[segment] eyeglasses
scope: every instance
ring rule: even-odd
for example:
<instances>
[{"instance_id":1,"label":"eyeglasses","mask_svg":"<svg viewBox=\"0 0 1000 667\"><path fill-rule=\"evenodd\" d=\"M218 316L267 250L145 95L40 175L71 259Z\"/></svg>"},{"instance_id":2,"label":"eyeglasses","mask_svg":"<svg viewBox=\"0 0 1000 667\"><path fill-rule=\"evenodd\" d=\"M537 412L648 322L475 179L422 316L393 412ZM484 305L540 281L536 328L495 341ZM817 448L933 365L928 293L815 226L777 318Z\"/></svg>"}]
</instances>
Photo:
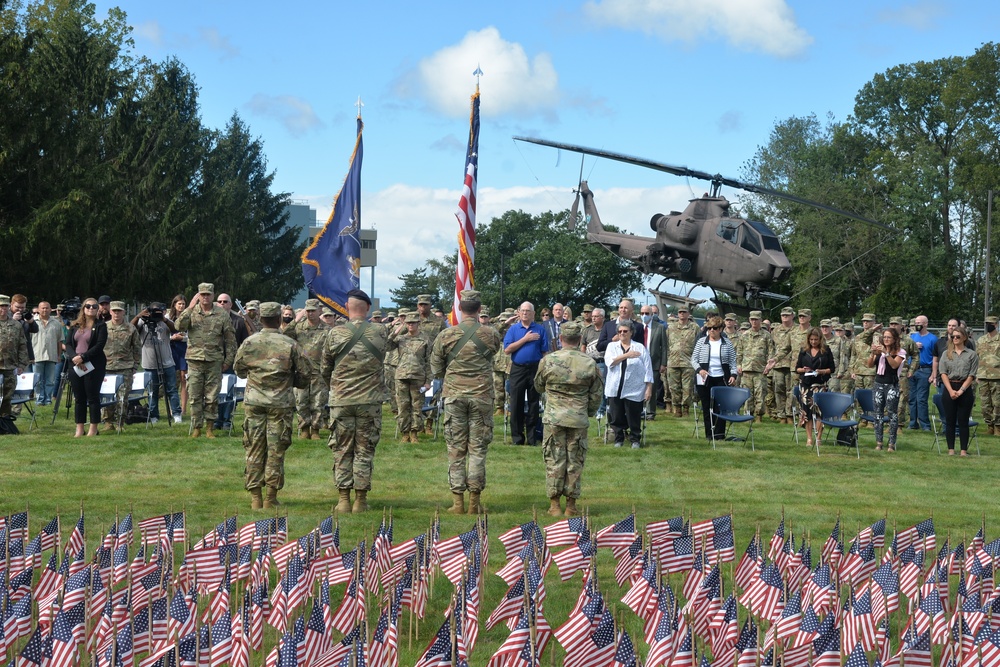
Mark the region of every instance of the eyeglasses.
<instances>
[{"instance_id":1,"label":"eyeglasses","mask_svg":"<svg viewBox=\"0 0 1000 667\"><path fill-rule=\"evenodd\" d=\"M229 303L229 300L221 299L220 299L216 302L222 304Z\"/></svg>"},{"instance_id":2,"label":"eyeglasses","mask_svg":"<svg viewBox=\"0 0 1000 667\"><path fill-rule=\"evenodd\" d=\"M715 331L715 330L719 330L723 327L719 326L711 326L707 329Z\"/></svg>"},{"instance_id":3,"label":"eyeglasses","mask_svg":"<svg viewBox=\"0 0 1000 667\"><path fill-rule=\"evenodd\" d=\"M629 334L629 335L633 332L629 329L622 329L617 332L620 334Z\"/></svg>"},{"instance_id":4,"label":"eyeglasses","mask_svg":"<svg viewBox=\"0 0 1000 667\"><path fill-rule=\"evenodd\" d=\"M955 334L957 335L952 335L951 338L953 340L960 340L964 338L961 334Z\"/></svg>"},{"instance_id":5,"label":"eyeglasses","mask_svg":"<svg viewBox=\"0 0 1000 667\"><path fill-rule=\"evenodd\" d=\"M89 309L95 309L99 308L99 304L85 304L82 308Z\"/></svg>"}]
</instances>

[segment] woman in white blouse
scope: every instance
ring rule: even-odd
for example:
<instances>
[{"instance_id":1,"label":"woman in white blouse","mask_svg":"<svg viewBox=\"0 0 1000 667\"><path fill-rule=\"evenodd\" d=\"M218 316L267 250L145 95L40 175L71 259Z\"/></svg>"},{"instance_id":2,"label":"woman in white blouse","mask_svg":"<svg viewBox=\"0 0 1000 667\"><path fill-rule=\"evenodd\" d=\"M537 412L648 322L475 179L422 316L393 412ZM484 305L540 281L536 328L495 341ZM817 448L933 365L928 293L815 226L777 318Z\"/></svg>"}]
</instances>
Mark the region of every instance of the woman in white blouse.
<instances>
[{"instance_id":1,"label":"woman in white blouse","mask_svg":"<svg viewBox=\"0 0 1000 667\"><path fill-rule=\"evenodd\" d=\"M641 343L632 341L632 331L631 322L622 322L617 325L617 335L608 345L605 352L605 361L608 369L605 385L605 394L609 401L609 424L614 429L615 438L614 447L621 447L624 442L627 428L633 450L640 448L642 411L643 404L651 397L653 378L652 366L648 351Z\"/></svg>"},{"instance_id":2,"label":"woman in white blouse","mask_svg":"<svg viewBox=\"0 0 1000 667\"><path fill-rule=\"evenodd\" d=\"M735 350L731 342L722 336L723 321L717 315L706 322L707 336L696 341L691 360L698 376L697 388L702 405L706 438L719 440L724 439L726 423L722 420L718 420L713 429L710 396L711 388L717 386L731 386L735 384L736 358Z\"/></svg>"}]
</instances>

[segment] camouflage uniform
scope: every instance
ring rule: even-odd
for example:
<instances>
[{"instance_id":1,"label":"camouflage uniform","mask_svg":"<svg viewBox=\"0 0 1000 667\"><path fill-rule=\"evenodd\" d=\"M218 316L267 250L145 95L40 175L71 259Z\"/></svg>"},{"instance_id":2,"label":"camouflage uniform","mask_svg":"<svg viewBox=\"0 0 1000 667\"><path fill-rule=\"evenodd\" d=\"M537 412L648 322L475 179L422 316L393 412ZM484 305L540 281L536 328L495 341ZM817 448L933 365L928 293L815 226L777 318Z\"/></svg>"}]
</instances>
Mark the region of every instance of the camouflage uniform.
<instances>
[{"instance_id":1,"label":"camouflage uniform","mask_svg":"<svg viewBox=\"0 0 1000 667\"><path fill-rule=\"evenodd\" d=\"M420 335L427 340L428 348L432 349L436 338L440 332L444 330L445 326L443 320L432 313L426 317L420 314ZM433 434L433 422L437 414L436 407L433 407L425 413L425 433L429 434ZM422 304L431 304L431 299L430 295L420 295L418 298L418 306Z\"/></svg>"},{"instance_id":2,"label":"camouflage uniform","mask_svg":"<svg viewBox=\"0 0 1000 667\"><path fill-rule=\"evenodd\" d=\"M385 368L384 376L386 385L386 391L389 401L391 411L393 415L398 415L398 408L396 394L396 382L395 377L399 359L399 349L396 347L387 350L384 364ZM409 311L405 308L401 308L398 314L398 318L391 323L386 325L390 336L396 325L396 323L404 320L405 316Z\"/></svg>"},{"instance_id":3,"label":"camouflage uniform","mask_svg":"<svg viewBox=\"0 0 1000 667\"><path fill-rule=\"evenodd\" d=\"M985 334L976 341L976 351L979 357L979 365L976 377L979 388L979 397L984 422L986 422L988 434L1000 435L1000 335L995 331L991 334ZM996 325L998 319L994 316L989 316L985 322Z\"/></svg>"},{"instance_id":4,"label":"camouflage uniform","mask_svg":"<svg viewBox=\"0 0 1000 667\"><path fill-rule=\"evenodd\" d=\"M395 372L396 400L398 408L397 423L400 435L405 436L412 431L418 431L422 422L422 409L424 402L424 392L420 389L430 384L429 362L430 356L430 347L425 338L418 333L410 335L407 329L394 328L388 337L388 350L396 350L398 354L398 365ZM415 312L407 315L407 322L418 321Z\"/></svg>"},{"instance_id":5,"label":"camouflage uniform","mask_svg":"<svg viewBox=\"0 0 1000 667\"><path fill-rule=\"evenodd\" d=\"M775 347L771 335L763 329L755 332L752 328L741 335L737 355L737 365L742 371L742 386L750 391L750 398L747 404L748 413L757 417L762 417L765 411L766 385L766 379L763 372L769 360L775 358ZM751 316L760 315L760 311L752 311Z\"/></svg>"},{"instance_id":6,"label":"camouflage uniform","mask_svg":"<svg viewBox=\"0 0 1000 667\"><path fill-rule=\"evenodd\" d=\"M107 321L107 340L104 350L107 361L106 374L118 374L123 376L123 382L119 390L118 401L113 407L107 407L102 410L102 420L107 423L113 423L118 422L121 409L131 389L134 374L141 361L141 342L137 329L127 320L118 326L111 321ZM124 310L124 303L115 300L110 306L111 310Z\"/></svg>"},{"instance_id":7,"label":"camouflage uniform","mask_svg":"<svg viewBox=\"0 0 1000 667\"><path fill-rule=\"evenodd\" d=\"M502 347L494 356L493 363L493 378L496 414L500 417L507 402L506 393L506 385L511 363L511 358ZM502 338L509 326L505 321L515 314L508 310L499 316L496 327Z\"/></svg>"},{"instance_id":8,"label":"camouflage uniform","mask_svg":"<svg viewBox=\"0 0 1000 667\"><path fill-rule=\"evenodd\" d=\"M317 438L320 429L328 426L326 416L329 390L326 379L320 372L321 361L326 335L331 328L320 320L314 325L306 318L290 323L284 330L284 334L297 342L300 352L308 359L310 367L310 381L307 386L294 390L296 405L299 416L299 428L304 437L309 436ZM306 303L306 310L319 309L320 304L318 299L309 299Z\"/></svg>"},{"instance_id":9,"label":"camouflage uniform","mask_svg":"<svg viewBox=\"0 0 1000 667\"><path fill-rule=\"evenodd\" d=\"M21 322L13 320L8 314L8 319L0 321L0 373L3 377L0 411L0 417L5 417L11 414L10 401L16 387L18 370L23 371L27 369L30 361L27 346L27 342ZM0 303L10 304L10 298L5 295L0 295Z\"/></svg>"},{"instance_id":10,"label":"camouflage uniform","mask_svg":"<svg viewBox=\"0 0 1000 667\"><path fill-rule=\"evenodd\" d=\"M550 499L562 496L575 499L580 497L582 472L585 464L587 448L588 417L594 415L602 400L604 385L594 359L575 349L565 348L542 357L534 381L536 390L546 396L546 408L543 417L544 430L543 453L546 469L546 492ZM562 333L571 335L580 329L579 325L563 324Z\"/></svg>"},{"instance_id":11,"label":"camouflage uniform","mask_svg":"<svg viewBox=\"0 0 1000 667\"><path fill-rule=\"evenodd\" d=\"M908 397L909 393L909 379L919 367L919 351L914 340L905 333L906 328L901 317L890 318L890 324L899 324L900 346L906 353L905 364L899 383L900 393L899 405L897 414L899 423L905 425L909 423Z\"/></svg>"},{"instance_id":12,"label":"camouflage uniform","mask_svg":"<svg viewBox=\"0 0 1000 667\"><path fill-rule=\"evenodd\" d=\"M872 342L878 331L873 327L864 330L857 335L852 346L852 372L854 376L854 389L873 389L874 381L877 370L875 366L869 368L865 363L869 355ZM863 321L874 321L874 314L866 313L863 317Z\"/></svg>"},{"instance_id":13,"label":"camouflage uniform","mask_svg":"<svg viewBox=\"0 0 1000 667\"><path fill-rule=\"evenodd\" d=\"M240 347L235 357L234 370L238 377L247 379L244 403L243 445L246 453L245 488L251 490L266 487L279 491L284 485L284 455L291 443L292 426L296 402L294 388L303 389L309 388L315 375L311 362L298 343L277 329L265 328L259 332L248 337ZM268 318L270 312L280 313L279 303L261 303L261 314Z\"/></svg>"},{"instance_id":14,"label":"camouflage uniform","mask_svg":"<svg viewBox=\"0 0 1000 667\"><path fill-rule=\"evenodd\" d=\"M691 364L691 356L700 328L690 319L685 326L679 322L671 325L667 332L668 344L668 384L675 415L682 410L689 410L691 403L694 378L694 370Z\"/></svg>"},{"instance_id":15,"label":"camouflage uniform","mask_svg":"<svg viewBox=\"0 0 1000 667\"><path fill-rule=\"evenodd\" d=\"M188 362L187 383L192 428L200 429L206 420L211 423L218 417L218 398L223 367L231 367L235 358L236 346L235 332L229 312L215 304L207 314L199 304L181 311L177 319L176 329L188 333L188 345L186 356ZM199 286L199 294L207 292L214 294L214 285L202 282Z\"/></svg>"},{"instance_id":16,"label":"camouflage uniform","mask_svg":"<svg viewBox=\"0 0 1000 667\"><path fill-rule=\"evenodd\" d=\"M851 376L851 369L853 358L853 346L854 340L853 336L847 337L845 332L850 331L853 335L854 323L850 322L844 325L845 335L842 339L841 348L841 357L836 363L835 367L842 375L840 379L840 391L843 393L853 393L854 387L854 380Z\"/></svg>"},{"instance_id":17,"label":"camouflage uniform","mask_svg":"<svg viewBox=\"0 0 1000 667\"><path fill-rule=\"evenodd\" d=\"M841 354L841 348L842 338L834 333L826 340L826 344L834 359L835 369L839 367L835 366L839 361ZM830 391L839 392L841 383L835 370L828 383ZM821 326L833 326L831 320L821 320Z\"/></svg>"},{"instance_id":18,"label":"camouflage uniform","mask_svg":"<svg viewBox=\"0 0 1000 667\"><path fill-rule=\"evenodd\" d=\"M430 359L431 374L436 378L443 377L444 417L443 425L449 460L449 484L453 493L481 493L486 486L486 457L493 434L493 405L492 360L497 351L503 347L502 338L495 328L468 319L442 332L435 341ZM453 351L470 329L476 330L474 334L452 359ZM478 293L471 290L463 290L461 298L465 300L478 300Z\"/></svg>"},{"instance_id":19,"label":"camouflage uniform","mask_svg":"<svg viewBox=\"0 0 1000 667\"><path fill-rule=\"evenodd\" d=\"M792 393L793 383L792 369L798 357L798 350L793 348L792 333L796 327L780 324L772 327L771 335L775 345L775 355L776 361L773 372L774 389L776 408L776 417L780 420L790 419L792 414L792 404L794 399ZM782 311L784 313L793 310L789 308Z\"/></svg>"},{"instance_id":20,"label":"camouflage uniform","mask_svg":"<svg viewBox=\"0 0 1000 667\"><path fill-rule=\"evenodd\" d=\"M329 380L329 402L333 424L329 445L335 456L334 475L337 488L365 491L370 490L374 453L380 438L382 404L385 398L384 365L388 333L383 325L369 323L362 319L353 319L347 324L335 327L327 334L322 361L322 375ZM355 345L338 361L337 356L344 351L359 327L365 331Z\"/></svg>"}]
</instances>

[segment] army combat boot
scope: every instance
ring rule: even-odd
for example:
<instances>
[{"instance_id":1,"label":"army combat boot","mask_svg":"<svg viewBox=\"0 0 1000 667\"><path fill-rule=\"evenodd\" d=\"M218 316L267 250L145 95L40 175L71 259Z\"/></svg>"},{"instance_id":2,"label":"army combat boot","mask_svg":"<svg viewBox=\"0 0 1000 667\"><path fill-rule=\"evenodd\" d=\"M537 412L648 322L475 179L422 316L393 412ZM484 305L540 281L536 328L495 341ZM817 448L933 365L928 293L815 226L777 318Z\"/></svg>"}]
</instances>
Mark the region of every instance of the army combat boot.
<instances>
[{"instance_id":1,"label":"army combat boot","mask_svg":"<svg viewBox=\"0 0 1000 667\"><path fill-rule=\"evenodd\" d=\"M274 487L267 487L263 507L266 508L274 508L282 506L277 499L277 495L278 489Z\"/></svg>"},{"instance_id":2,"label":"army combat boot","mask_svg":"<svg viewBox=\"0 0 1000 667\"><path fill-rule=\"evenodd\" d=\"M214 430L214 426L211 422L206 425L206 438L213 439L215 438Z\"/></svg>"},{"instance_id":3,"label":"army combat boot","mask_svg":"<svg viewBox=\"0 0 1000 667\"><path fill-rule=\"evenodd\" d=\"M310 439L315 440L321 440L320 427L318 426L313 426L310 430Z\"/></svg>"},{"instance_id":4,"label":"army combat boot","mask_svg":"<svg viewBox=\"0 0 1000 667\"><path fill-rule=\"evenodd\" d=\"M465 514L465 500L464 493L460 492L452 492L453 499L453 503L451 507L446 510L452 514Z\"/></svg>"},{"instance_id":5,"label":"army combat boot","mask_svg":"<svg viewBox=\"0 0 1000 667\"><path fill-rule=\"evenodd\" d=\"M339 497L339 501L336 507L336 512L344 514L348 514L352 513L352 507L350 495L352 489L338 489Z\"/></svg>"},{"instance_id":6,"label":"army combat boot","mask_svg":"<svg viewBox=\"0 0 1000 667\"><path fill-rule=\"evenodd\" d=\"M192 430L190 438L199 438L201 435L201 428L196 427Z\"/></svg>"},{"instance_id":7,"label":"army combat boot","mask_svg":"<svg viewBox=\"0 0 1000 667\"><path fill-rule=\"evenodd\" d=\"M574 517L580 515L576 505L576 499L571 497L567 498L565 516L570 517Z\"/></svg>"},{"instance_id":8,"label":"army combat boot","mask_svg":"<svg viewBox=\"0 0 1000 667\"><path fill-rule=\"evenodd\" d=\"M550 499L550 506L548 510L547 509L547 514L551 516L562 516L562 509L560 503L560 497L558 496Z\"/></svg>"},{"instance_id":9,"label":"army combat boot","mask_svg":"<svg viewBox=\"0 0 1000 667\"><path fill-rule=\"evenodd\" d=\"M419 433L420 433L418 429L414 429L410 431L410 438L409 442L413 444L419 444Z\"/></svg>"},{"instance_id":10,"label":"army combat boot","mask_svg":"<svg viewBox=\"0 0 1000 667\"><path fill-rule=\"evenodd\" d=\"M470 491L469 494L469 500L468 513L471 515L483 514L487 512L487 509L481 505L480 498L480 492Z\"/></svg>"},{"instance_id":11,"label":"army combat boot","mask_svg":"<svg viewBox=\"0 0 1000 667\"><path fill-rule=\"evenodd\" d=\"M256 510L262 509L263 503L261 488L257 487L249 490L251 497L251 509Z\"/></svg>"},{"instance_id":12,"label":"army combat boot","mask_svg":"<svg viewBox=\"0 0 1000 667\"><path fill-rule=\"evenodd\" d=\"M367 502L367 490L355 490L355 500L352 507L352 513L361 513L367 511L369 508Z\"/></svg>"}]
</instances>

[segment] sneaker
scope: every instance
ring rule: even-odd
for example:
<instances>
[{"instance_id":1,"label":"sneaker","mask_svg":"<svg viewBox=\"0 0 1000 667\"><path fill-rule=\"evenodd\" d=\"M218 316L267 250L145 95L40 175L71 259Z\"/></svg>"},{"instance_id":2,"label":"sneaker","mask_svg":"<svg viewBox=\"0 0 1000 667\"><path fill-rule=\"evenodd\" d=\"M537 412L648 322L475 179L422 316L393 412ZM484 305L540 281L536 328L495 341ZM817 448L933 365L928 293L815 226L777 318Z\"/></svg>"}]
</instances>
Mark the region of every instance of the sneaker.
<instances>
[{"instance_id":1,"label":"sneaker","mask_svg":"<svg viewBox=\"0 0 1000 667\"><path fill-rule=\"evenodd\" d=\"M173 418L174 424L178 424L182 423L182 417L179 415L174 415Z\"/></svg>"},{"instance_id":2,"label":"sneaker","mask_svg":"<svg viewBox=\"0 0 1000 667\"><path fill-rule=\"evenodd\" d=\"M632 442L631 447L633 449L640 449L640 443L638 442Z\"/></svg>"},{"instance_id":3,"label":"sneaker","mask_svg":"<svg viewBox=\"0 0 1000 667\"><path fill-rule=\"evenodd\" d=\"M149 420L151 424L155 424L158 423L158 418L156 417L151 417Z\"/></svg>"}]
</instances>

